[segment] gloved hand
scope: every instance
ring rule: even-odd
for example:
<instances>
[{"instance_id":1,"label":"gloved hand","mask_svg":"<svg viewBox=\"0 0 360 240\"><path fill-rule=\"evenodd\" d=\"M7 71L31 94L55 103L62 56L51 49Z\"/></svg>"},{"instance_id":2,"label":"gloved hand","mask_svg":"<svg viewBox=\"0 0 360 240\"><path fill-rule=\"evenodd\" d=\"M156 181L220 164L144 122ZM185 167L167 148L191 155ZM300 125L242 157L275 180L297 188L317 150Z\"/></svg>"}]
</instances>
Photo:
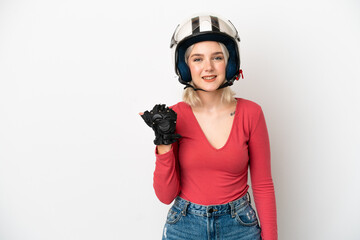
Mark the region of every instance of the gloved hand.
<instances>
[{"instance_id":1,"label":"gloved hand","mask_svg":"<svg viewBox=\"0 0 360 240\"><path fill-rule=\"evenodd\" d=\"M155 137L154 144L157 145L166 145L171 144L177 141L182 135L175 134L177 116L176 112L169 108L164 106L166 104L156 104L150 112L146 110L141 116L147 125L153 129L155 133Z\"/></svg>"}]
</instances>

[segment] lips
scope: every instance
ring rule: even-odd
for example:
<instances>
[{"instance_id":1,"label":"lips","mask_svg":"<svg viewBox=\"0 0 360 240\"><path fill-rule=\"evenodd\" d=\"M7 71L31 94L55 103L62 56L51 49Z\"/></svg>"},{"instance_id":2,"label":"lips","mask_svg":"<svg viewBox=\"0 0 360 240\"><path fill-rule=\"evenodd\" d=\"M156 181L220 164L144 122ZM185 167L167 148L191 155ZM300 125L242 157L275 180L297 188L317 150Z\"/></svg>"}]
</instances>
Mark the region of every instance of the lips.
<instances>
[{"instance_id":1,"label":"lips","mask_svg":"<svg viewBox=\"0 0 360 240\"><path fill-rule=\"evenodd\" d=\"M206 75L208 76L203 76L202 79L207 82L212 82L216 80L217 75Z\"/></svg>"}]
</instances>

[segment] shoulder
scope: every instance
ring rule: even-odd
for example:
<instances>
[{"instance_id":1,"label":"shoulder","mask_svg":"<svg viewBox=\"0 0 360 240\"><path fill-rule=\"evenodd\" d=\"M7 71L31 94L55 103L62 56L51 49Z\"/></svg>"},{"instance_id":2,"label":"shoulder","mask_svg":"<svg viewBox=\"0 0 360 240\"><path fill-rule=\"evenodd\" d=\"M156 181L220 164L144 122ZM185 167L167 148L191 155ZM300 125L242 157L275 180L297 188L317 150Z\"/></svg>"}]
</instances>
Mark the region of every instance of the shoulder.
<instances>
[{"instance_id":1,"label":"shoulder","mask_svg":"<svg viewBox=\"0 0 360 240\"><path fill-rule=\"evenodd\" d=\"M238 106L237 105L237 109L240 113L241 112L251 115L257 115L262 112L262 110L261 106L257 103L253 101L247 99L241 98L236 98Z\"/></svg>"},{"instance_id":2,"label":"shoulder","mask_svg":"<svg viewBox=\"0 0 360 240\"><path fill-rule=\"evenodd\" d=\"M248 133L252 132L260 125L258 124L266 126L265 121L264 115L262 109L260 105L252 101L246 99L238 98L237 99L238 103L237 110L237 116L241 119L244 124L243 126Z\"/></svg>"},{"instance_id":3,"label":"shoulder","mask_svg":"<svg viewBox=\"0 0 360 240\"><path fill-rule=\"evenodd\" d=\"M176 112L178 114L185 114L190 108L190 107L187 103L183 102L179 102L169 107L170 108Z\"/></svg>"}]
</instances>

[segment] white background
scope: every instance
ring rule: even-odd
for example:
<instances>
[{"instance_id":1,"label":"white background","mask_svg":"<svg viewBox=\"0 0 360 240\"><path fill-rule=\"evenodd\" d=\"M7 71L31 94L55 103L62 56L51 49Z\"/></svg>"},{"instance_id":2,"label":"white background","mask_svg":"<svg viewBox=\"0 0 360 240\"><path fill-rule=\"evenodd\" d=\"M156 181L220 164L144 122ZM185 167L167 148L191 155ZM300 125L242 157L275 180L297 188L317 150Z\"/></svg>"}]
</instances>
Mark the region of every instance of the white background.
<instances>
[{"instance_id":1,"label":"white background","mask_svg":"<svg viewBox=\"0 0 360 240\"><path fill-rule=\"evenodd\" d=\"M360 108L359 85L360 61L360 2L355 0L341 1L238 1L123 1L107 0L103 1L67 0L50 1L0 0L0 240L31 240L160 239L165 218L169 206L160 203L153 192L152 179L155 158L152 132L136 113L152 108L155 103L174 104L181 100L182 87L174 75L169 46L172 33L178 23L197 12L217 13L231 20L238 29L241 40L241 60L245 78L234 85L237 96L253 100L262 106L268 124L272 153L272 171L277 200L279 239L304 240L333 239L360 240L360 173Z\"/></svg>"}]
</instances>

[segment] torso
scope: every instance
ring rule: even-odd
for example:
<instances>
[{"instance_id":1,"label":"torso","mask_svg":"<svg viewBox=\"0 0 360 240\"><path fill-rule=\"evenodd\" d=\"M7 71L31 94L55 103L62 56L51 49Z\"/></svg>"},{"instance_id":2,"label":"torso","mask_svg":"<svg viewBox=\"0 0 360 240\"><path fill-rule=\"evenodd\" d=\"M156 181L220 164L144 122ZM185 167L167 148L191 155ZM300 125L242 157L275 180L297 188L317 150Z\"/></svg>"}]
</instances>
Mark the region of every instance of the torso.
<instances>
[{"instance_id":1,"label":"torso","mask_svg":"<svg viewBox=\"0 0 360 240\"><path fill-rule=\"evenodd\" d=\"M179 140L178 144L175 149L177 153L181 183L181 190L179 196L189 201L204 205L224 204L239 198L245 194L248 188L247 181L247 176L249 161L249 150L248 145L251 127L255 125L259 115L260 108L253 103L243 99L237 98L237 103L225 108L215 111L216 114L207 114L204 108L196 109L183 102L177 104L172 108L178 113L176 126L177 132L182 136ZM236 114L230 117L230 113L234 111L236 107Z\"/></svg>"}]
</instances>

